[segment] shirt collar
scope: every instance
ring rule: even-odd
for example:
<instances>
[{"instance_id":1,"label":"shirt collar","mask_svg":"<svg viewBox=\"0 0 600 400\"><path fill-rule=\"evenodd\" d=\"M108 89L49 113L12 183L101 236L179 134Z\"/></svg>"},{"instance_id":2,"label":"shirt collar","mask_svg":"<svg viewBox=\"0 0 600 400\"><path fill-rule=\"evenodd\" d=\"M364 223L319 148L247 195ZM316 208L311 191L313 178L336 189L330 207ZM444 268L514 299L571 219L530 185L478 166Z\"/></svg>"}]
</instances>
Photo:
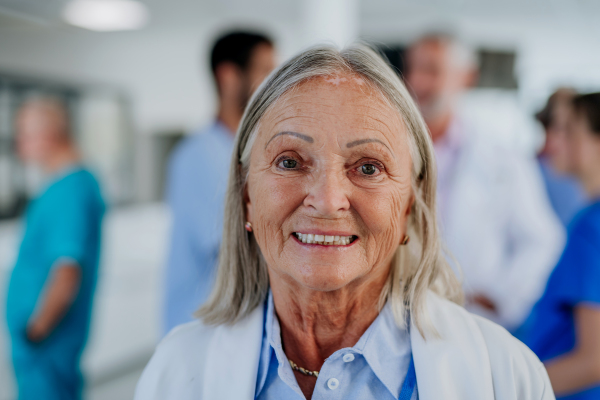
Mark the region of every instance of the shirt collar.
<instances>
[{"instance_id":1,"label":"shirt collar","mask_svg":"<svg viewBox=\"0 0 600 400\"><path fill-rule=\"evenodd\" d=\"M412 353L410 341L410 331L409 327L402 329L397 326L389 301L374 321L351 349L342 349L329 356L340 358L349 351L363 356L376 376L386 387L395 398L399 397ZM260 394L264 386L271 362L278 361L278 376L289 386L301 395L303 395L297 383L287 358L282 348L280 326L274 308L272 293L270 291L265 306L266 310L264 320L263 342L258 374L256 395Z\"/></svg>"},{"instance_id":2,"label":"shirt collar","mask_svg":"<svg viewBox=\"0 0 600 400\"><path fill-rule=\"evenodd\" d=\"M464 140L464 125L460 119L456 117L451 120L445 133L438 141L434 143L434 148L439 152L454 152L461 148Z\"/></svg>"},{"instance_id":3,"label":"shirt collar","mask_svg":"<svg viewBox=\"0 0 600 400\"><path fill-rule=\"evenodd\" d=\"M388 301L378 316L353 348L353 349L362 354L377 377L386 387L395 398L399 398L412 353L411 349L409 325L401 330L396 323L390 303Z\"/></svg>"}]
</instances>

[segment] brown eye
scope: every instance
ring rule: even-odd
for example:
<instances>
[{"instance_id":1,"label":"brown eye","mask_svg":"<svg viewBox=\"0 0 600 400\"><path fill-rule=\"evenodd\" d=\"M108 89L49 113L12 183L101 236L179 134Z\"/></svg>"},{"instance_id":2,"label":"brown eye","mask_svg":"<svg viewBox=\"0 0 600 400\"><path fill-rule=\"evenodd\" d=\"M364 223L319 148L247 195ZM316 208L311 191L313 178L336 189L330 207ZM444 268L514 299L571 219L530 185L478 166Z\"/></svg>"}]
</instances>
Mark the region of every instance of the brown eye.
<instances>
[{"instance_id":1,"label":"brown eye","mask_svg":"<svg viewBox=\"0 0 600 400\"><path fill-rule=\"evenodd\" d=\"M297 164L297 161L291 159L287 159L282 161L282 167L288 169L292 169L296 168Z\"/></svg>"},{"instance_id":2,"label":"brown eye","mask_svg":"<svg viewBox=\"0 0 600 400\"><path fill-rule=\"evenodd\" d=\"M372 175L376 173L377 172L377 168L375 165L371 164L363 164L365 165L361 166L361 172L366 175Z\"/></svg>"}]
</instances>

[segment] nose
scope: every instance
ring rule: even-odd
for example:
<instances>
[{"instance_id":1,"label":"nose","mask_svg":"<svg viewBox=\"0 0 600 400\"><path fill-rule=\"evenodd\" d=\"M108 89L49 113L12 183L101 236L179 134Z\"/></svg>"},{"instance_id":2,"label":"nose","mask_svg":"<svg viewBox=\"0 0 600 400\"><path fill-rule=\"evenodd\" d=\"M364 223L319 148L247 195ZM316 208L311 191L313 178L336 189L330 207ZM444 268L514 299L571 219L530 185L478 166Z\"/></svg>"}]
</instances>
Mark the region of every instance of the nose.
<instances>
[{"instance_id":1,"label":"nose","mask_svg":"<svg viewBox=\"0 0 600 400\"><path fill-rule=\"evenodd\" d=\"M330 218L338 217L341 212L349 210L350 206L350 202L348 196L348 179L344 173L340 173L328 171L324 171L316 176L310 187L307 195L304 200L304 205L311 208L318 213L319 217Z\"/></svg>"}]
</instances>

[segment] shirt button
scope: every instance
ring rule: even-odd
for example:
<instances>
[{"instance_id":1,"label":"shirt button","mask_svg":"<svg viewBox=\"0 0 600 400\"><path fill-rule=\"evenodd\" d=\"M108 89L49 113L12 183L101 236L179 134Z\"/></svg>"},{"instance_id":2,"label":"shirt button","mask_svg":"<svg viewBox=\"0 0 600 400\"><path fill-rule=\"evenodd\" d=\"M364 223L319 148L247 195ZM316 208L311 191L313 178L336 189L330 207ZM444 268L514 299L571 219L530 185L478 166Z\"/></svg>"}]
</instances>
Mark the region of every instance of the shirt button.
<instances>
[{"instance_id":1,"label":"shirt button","mask_svg":"<svg viewBox=\"0 0 600 400\"><path fill-rule=\"evenodd\" d=\"M354 361L355 357L352 353L347 353L349 354L345 354L342 359L343 359L344 362L348 363Z\"/></svg>"},{"instance_id":2,"label":"shirt button","mask_svg":"<svg viewBox=\"0 0 600 400\"><path fill-rule=\"evenodd\" d=\"M327 387L328 385L329 389L333 390L337 389L339 385L339 381L335 378L330 378L327 382Z\"/></svg>"}]
</instances>

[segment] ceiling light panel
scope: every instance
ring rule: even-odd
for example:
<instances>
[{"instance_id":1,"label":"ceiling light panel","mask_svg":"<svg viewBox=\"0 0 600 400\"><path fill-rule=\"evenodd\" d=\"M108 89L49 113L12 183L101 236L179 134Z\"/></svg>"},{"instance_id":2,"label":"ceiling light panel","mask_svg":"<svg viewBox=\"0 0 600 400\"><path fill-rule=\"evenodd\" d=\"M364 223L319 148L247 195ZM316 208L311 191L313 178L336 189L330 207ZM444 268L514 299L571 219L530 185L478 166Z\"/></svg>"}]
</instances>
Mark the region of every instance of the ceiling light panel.
<instances>
[{"instance_id":1,"label":"ceiling light panel","mask_svg":"<svg viewBox=\"0 0 600 400\"><path fill-rule=\"evenodd\" d=\"M134 30L142 28L148 21L149 15L146 6L138 1L128 0L73 0L66 5L63 11L63 18L70 24L79 27L95 31L113 31Z\"/></svg>"}]
</instances>

